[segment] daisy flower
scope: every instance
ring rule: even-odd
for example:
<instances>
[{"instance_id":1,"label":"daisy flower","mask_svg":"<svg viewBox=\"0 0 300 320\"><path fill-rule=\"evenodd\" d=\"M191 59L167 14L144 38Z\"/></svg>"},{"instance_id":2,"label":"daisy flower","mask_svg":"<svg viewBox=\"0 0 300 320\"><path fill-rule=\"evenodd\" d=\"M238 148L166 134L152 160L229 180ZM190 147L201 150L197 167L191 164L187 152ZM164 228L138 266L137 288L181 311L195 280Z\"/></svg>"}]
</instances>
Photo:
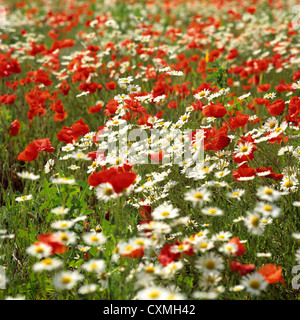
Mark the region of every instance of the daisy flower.
<instances>
[{"instance_id":1,"label":"daisy flower","mask_svg":"<svg viewBox=\"0 0 300 320\"><path fill-rule=\"evenodd\" d=\"M165 300L169 293L166 289L158 287L149 287L138 292L137 296L137 300Z\"/></svg>"},{"instance_id":2,"label":"daisy flower","mask_svg":"<svg viewBox=\"0 0 300 320\"><path fill-rule=\"evenodd\" d=\"M51 212L52 213L56 214L57 215L66 215L69 211L71 209L67 208L60 206L59 206L57 207L52 209Z\"/></svg>"},{"instance_id":3,"label":"daisy flower","mask_svg":"<svg viewBox=\"0 0 300 320\"><path fill-rule=\"evenodd\" d=\"M215 274L220 272L219 271L223 269L224 267L223 259L221 257L214 253L210 252L211 253L207 253L203 256L196 260L195 267L199 270L205 273L211 273Z\"/></svg>"},{"instance_id":4,"label":"daisy flower","mask_svg":"<svg viewBox=\"0 0 300 320\"><path fill-rule=\"evenodd\" d=\"M280 198L281 194L280 192L275 190L275 189L265 186L260 186L257 191L256 195L262 200L270 201L270 202L278 200Z\"/></svg>"},{"instance_id":5,"label":"daisy flower","mask_svg":"<svg viewBox=\"0 0 300 320\"><path fill-rule=\"evenodd\" d=\"M204 202L209 202L211 193L205 188L201 188L203 189L194 189L189 191L185 193L184 198L187 201L191 201L194 207L199 204L199 205L203 205Z\"/></svg>"},{"instance_id":6,"label":"daisy flower","mask_svg":"<svg viewBox=\"0 0 300 320\"><path fill-rule=\"evenodd\" d=\"M20 178L32 180L36 180L40 178L40 176L38 175L36 175L32 173L30 173L26 171L19 173L17 173L17 176L21 177Z\"/></svg>"},{"instance_id":7,"label":"daisy flower","mask_svg":"<svg viewBox=\"0 0 300 320\"><path fill-rule=\"evenodd\" d=\"M261 274L257 273L259 272L254 272L243 277L241 283L242 286L244 286L246 291L253 295L258 295L263 291L265 291L268 285L268 284L264 279Z\"/></svg>"},{"instance_id":8,"label":"daisy flower","mask_svg":"<svg viewBox=\"0 0 300 320\"><path fill-rule=\"evenodd\" d=\"M92 259L87 262L83 263L81 267L86 271L91 272L101 273L105 271L105 261L100 259Z\"/></svg>"},{"instance_id":9,"label":"daisy flower","mask_svg":"<svg viewBox=\"0 0 300 320\"><path fill-rule=\"evenodd\" d=\"M35 263L32 268L34 272L49 271L51 271L59 268L64 265L63 264L63 263L60 259L54 258L49 258L49 257L44 259L39 262Z\"/></svg>"},{"instance_id":10,"label":"daisy flower","mask_svg":"<svg viewBox=\"0 0 300 320\"><path fill-rule=\"evenodd\" d=\"M258 202L260 203L257 203L255 209L253 209L257 212L262 213L264 217L272 216L273 218L277 218L280 214L281 210L280 208L272 204L267 204L262 202Z\"/></svg>"},{"instance_id":11,"label":"daisy flower","mask_svg":"<svg viewBox=\"0 0 300 320\"><path fill-rule=\"evenodd\" d=\"M153 210L152 215L153 219L156 220L172 219L177 217L179 215L179 211L178 209L173 207L173 205L166 202L164 203Z\"/></svg>"},{"instance_id":12,"label":"daisy flower","mask_svg":"<svg viewBox=\"0 0 300 320\"><path fill-rule=\"evenodd\" d=\"M243 195L245 194L245 190L239 189L233 189L235 190L231 190L233 191L229 193L226 195L230 198L232 198L240 200Z\"/></svg>"},{"instance_id":13,"label":"daisy flower","mask_svg":"<svg viewBox=\"0 0 300 320\"><path fill-rule=\"evenodd\" d=\"M84 234L82 237L83 241L88 245L98 246L103 244L105 243L107 238L101 233L98 233L91 232Z\"/></svg>"},{"instance_id":14,"label":"daisy flower","mask_svg":"<svg viewBox=\"0 0 300 320\"><path fill-rule=\"evenodd\" d=\"M219 216L224 214L224 212L220 209L216 207L205 207L207 208L203 208L202 211L203 214L211 216Z\"/></svg>"},{"instance_id":15,"label":"daisy flower","mask_svg":"<svg viewBox=\"0 0 300 320\"><path fill-rule=\"evenodd\" d=\"M26 251L29 255L34 256L38 258L42 258L50 256L53 248L48 245L43 243L36 243L38 244L34 244L27 248Z\"/></svg>"},{"instance_id":16,"label":"daisy flower","mask_svg":"<svg viewBox=\"0 0 300 320\"><path fill-rule=\"evenodd\" d=\"M109 183L101 183L95 190L97 199L99 200L108 201L110 200L118 197L118 194L114 191L113 186Z\"/></svg>"},{"instance_id":17,"label":"daisy flower","mask_svg":"<svg viewBox=\"0 0 300 320\"><path fill-rule=\"evenodd\" d=\"M25 196L18 197L14 200L16 201L19 202L28 201L26 200L31 200L32 199L32 195L23 195Z\"/></svg>"},{"instance_id":18,"label":"daisy flower","mask_svg":"<svg viewBox=\"0 0 300 320\"><path fill-rule=\"evenodd\" d=\"M262 222L261 219L260 214L252 213L248 213L245 219L244 218L244 223L246 226L249 232L250 232L255 235L259 235L263 234L265 226Z\"/></svg>"},{"instance_id":19,"label":"daisy flower","mask_svg":"<svg viewBox=\"0 0 300 320\"><path fill-rule=\"evenodd\" d=\"M83 280L84 278L84 276L77 271L63 271L59 273L55 275L55 276L53 279L53 286L57 289L66 290L70 290L75 286L76 286L78 282Z\"/></svg>"},{"instance_id":20,"label":"daisy flower","mask_svg":"<svg viewBox=\"0 0 300 320\"><path fill-rule=\"evenodd\" d=\"M270 93L265 94L263 98L266 99L272 99L276 97L276 93L274 92Z\"/></svg>"}]
</instances>

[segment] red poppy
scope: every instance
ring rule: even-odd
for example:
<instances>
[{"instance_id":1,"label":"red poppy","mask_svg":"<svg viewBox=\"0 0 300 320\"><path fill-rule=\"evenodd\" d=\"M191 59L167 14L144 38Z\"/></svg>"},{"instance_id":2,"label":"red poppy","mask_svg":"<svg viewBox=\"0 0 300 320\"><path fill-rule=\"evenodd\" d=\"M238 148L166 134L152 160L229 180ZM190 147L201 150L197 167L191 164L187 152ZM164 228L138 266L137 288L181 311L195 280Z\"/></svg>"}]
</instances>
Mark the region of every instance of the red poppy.
<instances>
[{"instance_id":1,"label":"red poppy","mask_svg":"<svg viewBox=\"0 0 300 320\"><path fill-rule=\"evenodd\" d=\"M101 112L101 110L103 106L101 103L98 104L94 106L91 106L88 111L89 114L96 113L98 113L100 110Z\"/></svg>"},{"instance_id":2,"label":"red poppy","mask_svg":"<svg viewBox=\"0 0 300 320\"><path fill-rule=\"evenodd\" d=\"M54 111L55 111L54 120L55 121L62 121L66 118L67 112L68 111L64 111L64 107L61 102L62 101L58 99L58 100L51 104L50 108Z\"/></svg>"},{"instance_id":3,"label":"red poppy","mask_svg":"<svg viewBox=\"0 0 300 320\"><path fill-rule=\"evenodd\" d=\"M229 53L226 58L227 60L231 60L238 56L239 54L237 49L231 49L229 52Z\"/></svg>"},{"instance_id":4,"label":"red poppy","mask_svg":"<svg viewBox=\"0 0 300 320\"><path fill-rule=\"evenodd\" d=\"M275 87L276 90L281 93L282 92L287 91L291 91L293 90L292 85L293 84L289 84L285 83L283 79L281 79L280 84L276 86Z\"/></svg>"},{"instance_id":5,"label":"red poppy","mask_svg":"<svg viewBox=\"0 0 300 320\"><path fill-rule=\"evenodd\" d=\"M237 171L233 171L232 174L234 178L237 182L238 182L242 181L239 179L244 178L250 178L256 176L256 174L255 170L251 167L250 167L245 163L238 167Z\"/></svg>"},{"instance_id":6,"label":"red poppy","mask_svg":"<svg viewBox=\"0 0 300 320\"><path fill-rule=\"evenodd\" d=\"M227 112L227 109L222 105L224 104L220 103L217 104L212 103L208 105L204 107L203 106L202 112L203 116L210 117L221 118L225 116Z\"/></svg>"},{"instance_id":7,"label":"red poppy","mask_svg":"<svg viewBox=\"0 0 300 320\"><path fill-rule=\"evenodd\" d=\"M295 97L292 97L289 103L289 117L292 119L289 121L295 121L297 116L300 114L300 100L297 96L293 96Z\"/></svg>"},{"instance_id":8,"label":"red poppy","mask_svg":"<svg viewBox=\"0 0 300 320\"><path fill-rule=\"evenodd\" d=\"M176 109L178 107L178 103L176 101L172 101L168 103L167 108L174 109Z\"/></svg>"},{"instance_id":9,"label":"red poppy","mask_svg":"<svg viewBox=\"0 0 300 320\"><path fill-rule=\"evenodd\" d=\"M282 179L283 178L283 174L275 174L272 168L272 167L267 168L263 167L259 168L256 168L255 170L257 174L259 176L258 174L261 173L265 172L269 172L271 173L267 175L263 175L262 177L271 178L275 180L276 181L278 181Z\"/></svg>"},{"instance_id":10,"label":"red poppy","mask_svg":"<svg viewBox=\"0 0 300 320\"><path fill-rule=\"evenodd\" d=\"M90 158L91 158L92 161L94 161L98 158L102 159L100 160L105 159L105 156L104 151L100 150L97 151L90 152L86 155Z\"/></svg>"},{"instance_id":11,"label":"red poppy","mask_svg":"<svg viewBox=\"0 0 300 320\"><path fill-rule=\"evenodd\" d=\"M88 83L84 82L79 85L79 90L82 91L86 91L92 94L93 93L97 91L95 90L100 90L104 87L100 84L98 84L94 82Z\"/></svg>"},{"instance_id":12,"label":"red poppy","mask_svg":"<svg viewBox=\"0 0 300 320\"><path fill-rule=\"evenodd\" d=\"M257 88L257 91L260 92L265 92L269 90L271 86L271 84L261 84L263 85L259 85Z\"/></svg>"},{"instance_id":13,"label":"red poppy","mask_svg":"<svg viewBox=\"0 0 300 320\"><path fill-rule=\"evenodd\" d=\"M267 107L269 114L273 116L277 115L281 115L284 112L285 108L285 102L283 100L279 99L267 105Z\"/></svg>"},{"instance_id":14,"label":"red poppy","mask_svg":"<svg viewBox=\"0 0 300 320\"><path fill-rule=\"evenodd\" d=\"M120 255L123 257L132 258L134 258L143 257L144 255L144 251L145 251L144 247L139 247L141 248L137 248L128 253Z\"/></svg>"},{"instance_id":15,"label":"red poppy","mask_svg":"<svg viewBox=\"0 0 300 320\"><path fill-rule=\"evenodd\" d=\"M15 136L18 135L18 134L20 130L21 126L20 122L17 119L15 120L11 123L9 128L9 132L11 136Z\"/></svg>"},{"instance_id":16,"label":"red poppy","mask_svg":"<svg viewBox=\"0 0 300 320\"><path fill-rule=\"evenodd\" d=\"M53 255L57 253L61 254L68 250L68 247L61 243L57 237L55 235L51 234L41 234L43 235L39 235L38 238L39 242L34 243L37 244L40 242L45 244L51 247L52 248L51 253Z\"/></svg>"},{"instance_id":17,"label":"red poppy","mask_svg":"<svg viewBox=\"0 0 300 320\"><path fill-rule=\"evenodd\" d=\"M253 264L243 264L239 262L233 261L231 261L230 264L230 272L237 272L242 276L252 272L255 268L255 265Z\"/></svg>"},{"instance_id":18,"label":"red poppy","mask_svg":"<svg viewBox=\"0 0 300 320\"><path fill-rule=\"evenodd\" d=\"M29 144L25 149L25 150L18 155L17 159L21 161L31 161L37 158L38 157L38 153L43 151L50 152L50 153L54 152L54 148L51 145L51 143L49 139L47 138L45 139L38 139Z\"/></svg>"},{"instance_id":19,"label":"red poppy","mask_svg":"<svg viewBox=\"0 0 300 320\"><path fill-rule=\"evenodd\" d=\"M180 256L180 253L175 253L171 251L171 248L177 246L174 244L166 244L161 250L160 254L158 255L158 259L160 263L164 266L165 266L172 262L177 260Z\"/></svg>"},{"instance_id":20,"label":"red poppy","mask_svg":"<svg viewBox=\"0 0 300 320\"><path fill-rule=\"evenodd\" d=\"M58 133L57 134L58 139L66 144L71 143L74 141L76 142L78 140L79 136L87 134L89 131L89 126L83 122L84 121L80 118L81 119L76 122L70 127L63 127L61 131Z\"/></svg>"},{"instance_id":21,"label":"red poppy","mask_svg":"<svg viewBox=\"0 0 300 320\"><path fill-rule=\"evenodd\" d=\"M282 270L281 266L278 266L278 267L274 264L266 264L262 266L258 271L264 278L264 280L270 284L272 284L278 282L282 282L284 286L286 285L282 276Z\"/></svg>"},{"instance_id":22,"label":"red poppy","mask_svg":"<svg viewBox=\"0 0 300 320\"><path fill-rule=\"evenodd\" d=\"M107 104L105 106L106 110L105 108L104 113L106 116L110 116L112 115L117 111L119 104L117 100L112 99L110 100L109 100Z\"/></svg>"},{"instance_id":23,"label":"red poppy","mask_svg":"<svg viewBox=\"0 0 300 320\"><path fill-rule=\"evenodd\" d=\"M154 153L150 153L149 155L151 160L155 162L160 162L162 161L164 156L166 152L167 151L162 150Z\"/></svg>"},{"instance_id":24,"label":"red poppy","mask_svg":"<svg viewBox=\"0 0 300 320\"><path fill-rule=\"evenodd\" d=\"M134 183L135 179L136 179L136 175L134 172L130 172L132 166L124 164L122 167L112 167L108 169L105 169L99 172L94 172L89 176L88 181L89 185L95 187L103 183L110 183L113 187L113 188L116 193L120 193Z\"/></svg>"},{"instance_id":25,"label":"red poppy","mask_svg":"<svg viewBox=\"0 0 300 320\"><path fill-rule=\"evenodd\" d=\"M17 96L16 95L12 95L4 94L6 95L1 95L0 98L0 103L6 104L10 104L10 105L14 104L14 102Z\"/></svg>"},{"instance_id":26,"label":"red poppy","mask_svg":"<svg viewBox=\"0 0 300 320\"><path fill-rule=\"evenodd\" d=\"M236 256L241 256L245 254L246 250L246 249L244 244L240 242L239 237L234 237L227 242L229 243L234 243L237 247L237 251L233 254Z\"/></svg>"},{"instance_id":27,"label":"red poppy","mask_svg":"<svg viewBox=\"0 0 300 320\"><path fill-rule=\"evenodd\" d=\"M231 130L235 130L240 127L244 128L248 121L250 116L245 114L242 114L241 111L237 111L234 117L230 117L228 120L230 127ZM226 126L226 123L225 124Z\"/></svg>"},{"instance_id":28,"label":"red poppy","mask_svg":"<svg viewBox=\"0 0 300 320\"><path fill-rule=\"evenodd\" d=\"M113 81L111 81L107 83L106 82L105 86L107 90L115 90L117 86L117 84Z\"/></svg>"},{"instance_id":29,"label":"red poppy","mask_svg":"<svg viewBox=\"0 0 300 320\"><path fill-rule=\"evenodd\" d=\"M41 83L46 86L50 86L52 83L52 82L49 78L49 74L44 71L40 69L39 70L33 71L28 72L27 76L30 77L33 82L37 83Z\"/></svg>"}]
</instances>

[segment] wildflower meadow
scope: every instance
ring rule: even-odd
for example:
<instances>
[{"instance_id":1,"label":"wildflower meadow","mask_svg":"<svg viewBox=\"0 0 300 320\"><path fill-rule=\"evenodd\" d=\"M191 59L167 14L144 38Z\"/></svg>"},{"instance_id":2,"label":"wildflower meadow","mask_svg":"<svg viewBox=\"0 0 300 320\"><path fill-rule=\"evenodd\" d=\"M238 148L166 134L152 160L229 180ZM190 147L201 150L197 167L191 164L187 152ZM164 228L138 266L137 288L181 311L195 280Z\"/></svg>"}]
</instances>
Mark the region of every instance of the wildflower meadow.
<instances>
[{"instance_id":1,"label":"wildflower meadow","mask_svg":"<svg viewBox=\"0 0 300 320\"><path fill-rule=\"evenodd\" d=\"M294 0L93 0L4 0L0 7L0 300L298 300L300 284L300 52L300 4Z\"/></svg>"}]
</instances>

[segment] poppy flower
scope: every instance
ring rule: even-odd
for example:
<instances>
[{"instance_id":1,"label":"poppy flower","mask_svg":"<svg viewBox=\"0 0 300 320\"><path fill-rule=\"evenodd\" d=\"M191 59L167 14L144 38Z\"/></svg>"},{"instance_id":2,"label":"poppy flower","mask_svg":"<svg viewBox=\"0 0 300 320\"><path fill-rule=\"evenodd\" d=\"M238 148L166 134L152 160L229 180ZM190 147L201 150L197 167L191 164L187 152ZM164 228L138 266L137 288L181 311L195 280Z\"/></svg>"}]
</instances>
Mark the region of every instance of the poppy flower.
<instances>
[{"instance_id":1,"label":"poppy flower","mask_svg":"<svg viewBox=\"0 0 300 320\"><path fill-rule=\"evenodd\" d=\"M61 243L57 237L55 235L51 234L43 234L38 236L38 240L43 243L46 244L52 248L51 253L53 255L57 253L61 254L68 250L68 247ZM34 244L38 244L38 241L37 243Z\"/></svg>"},{"instance_id":2,"label":"poppy flower","mask_svg":"<svg viewBox=\"0 0 300 320\"><path fill-rule=\"evenodd\" d=\"M237 182L238 182L242 181L239 179L247 178L251 178L256 176L256 174L255 170L251 167L250 167L245 163L238 167L237 171L233 171L232 174L234 178Z\"/></svg>"},{"instance_id":3,"label":"poppy flower","mask_svg":"<svg viewBox=\"0 0 300 320\"><path fill-rule=\"evenodd\" d=\"M300 100L297 96L293 96L295 97L292 97L289 103L289 114L290 118L295 119L300 113ZM292 121L294 121L293 119Z\"/></svg>"},{"instance_id":4,"label":"poppy flower","mask_svg":"<svg viewBox=\"0 0 300 320\"><path fill-rule=\"evenodd\" d=\"M265 92L269 90L271 86L271 84L261 84L263 85L259 85L257 88L257 91L260 92Z\"/></svg>"},{"instance_id":5,"label":"poppy flower","mask_svg":"<svg viewBox=\"0 0 300 320\"><path fill-rule=\"evenodd\" d=\"M231 49L229 52L229 53L226 58L226 60L231 60L238 56L239 54L237 49Z\"/></svg>"},{"instance_id":6,"label":"poppy flower","mask_svg":"<svg viewBox=\"0 0 300 320\"><path fill-rule=\"evenodd\" d=\"M248 122L250 116L245 114L242 114L241 111L237 111L234 117L230 117L228 120L229 125L231 130L235 130L240 127L244 128L245 126Z\"/></svg>"},{"instance_id":7,"label":"poppy flower","mask_svg":"<svg viewBox=\"0 0 300 320\"><path fill-rule=\"evenodd\" d=\"M244 255L246 251L245 245L244 244L240 242L239 237L234 237L228 241L228 243L232 243L236 245L237 249L237 251L233 254L238 257Z\"/></svg>"},{"instance_id":8,"label":"poppy flower","mask_svg":"<svg viewBox=\"0 0 300 320\"><path fill-rule=\"evenodd\" d=\"M94 106L91 106L88 111L89 114L96 113L98 113L100 110L101 112L101 110L103 106L101 103L98 104Z\"/></svg>"},{"instance_id":9,"label":"poppy flower","mask_svg":"<svg viewBox=\"0 0 300 320\"><path fill-rule=\"evenodd\" d=\"M115 90L117 86L117 84L113 81L111 81L107 83L106 82L105 86L107 90Z\"/></svg>"},{"instance_id":10,"label":"poppy flower","mask_svg":"<svg viewBox=\"0 0 300 320\"><path fill-rule=\"evenodd\" d=\"M55 111L54 120L55 121L62 121L66 118L67 112L68 111L64 111L64 107L61 102L62 101L58 99L58 100L51 104L50 108L54 111Z\"/></svg>"},{"instance_id":11,"label":"poppy flower","mask_svg":"<svg viewBox=\"0 0 300 320\"><path fill-rule=\"evenodd\" d=\"M11 136L14 136L18 135L18 134L20 130L21 126L20 122L17 119L15 120L10 124L9 128L9 132Z\"/></svg>"},{"instance_id":12,"label":"poppy flower","mask_svg":"<svg viewBox=\"0 0 300 320\"><path fill-rule=\"evenodd\" d=\"M116 193L120 193L134 183L135 179L136 179L136 175L134 172L130 172L131 167L133 166L126 166L124 163L123 167L112 167L108 169L105 169L99 172L94 172L89 176L88 181L89 185L95 187L99 186L101 184L106 183L110 183L113 187L113 188Z\"/></svg>"},{"instance_id":13,"label":"poppy flower","mask_svg":"<svg viewBox=\"0 0 300 320\"><path fill-rule=\"evenodd\" d=\"M204 128L204 150L213 150L217 151L222 149L229 145L229 144L231 140L227 135L228 127L224 126L217 130L215 126L211 128ZM189 135L190 140L196 132L196 131Z\"/></svg>"},{"instance_id":14,"label":"poppy flower","mask_svg":"<svg viewBox=\"0 0 300 320\"><path fill-rule=\"evenodd\" d=\"M76 142L80 136L87 134L89 131L89 127L88 125L84 123L82 119L81 119L77 121L70 127L63 127L61 131L58 133L57 134L58 139L66 144L71 143L74 141Z\"/></svg>"},{"instance_id":15,"label":"poppy flower","mask_svg":"<svg viewBox=\"0 0 300 320\"><path fill-rule=\"evenodd\" d=\"M174 244L166 244L161 250L160 254L158 255L158 259L160 263L164 266L166 266L170 263L177 260L180 256L180 253L175 253L171 251L171 248L177 246Z\"/></svg>"},{"instance_id":16,"label":"poppy flower","mask_svg":"<svg viewBox=\"0 0 300 320\"><path fill-rule=\"evenodd\" d=\"M167 151L162 150L154 153L150 153L149 155L150 159L154 161L155 162L160 162L162 161L164 156L166 152Z\"/></svg>"},{"instance_id":17,"label":"poppy flower","mask_svg":"<svg viewBox=\"0 0 300 320\"><path fill-rule=\"evenodd\" d=\"M275 88L278 92L291 91L293 90L292 85L293 84L289 84L285 83L283 79L282 78L279 84L280 85L275 86Z\"/></svg>"},{"instance_id":18,"label":"poppy flower","mask_svg":"<svg viewBox=\"0 0 300 320\"><path fill-rule=\"evenodd\" d=\"M50 153L54 152L54 148L51 145L51 143L49 139L47 138L45 139L39 139L34 141L27 146L24 151L19 154L17 158L18 160L23 161L31 161L37 158L38 157L38 153L43 151L50 152Z\"/></svg>"},{"instance_id":19,"label":"poppy flower","mask_svg":"<svg viewBox=\"0 0 300 320\"><path fill-rule=\"evenodd\" d=\"M277 282L282 282L285 287L286 285L282 276L282 270L281 266L278 266L278 267L274 264L266 264L262 266L258 271L264 278L264 280L270 284L276 283Z\"/></svg>"},{"instance_id":20,"label":"poppy flower","mask_svg":"<svg viewBox=\"0 0 300 320\"><path fill-rule=\"evenodd\" d=\"M202 112L203 116L210 117L221 118L225 116L227 112L227 109L223 106L224 105L220 103L216 104L212 103L208 105L204 107L203 106Z\"/></svg>"},{"instance_id":21,"label":"poppy flower","mask_svg":"<svg viewBox=\"0 0 300 320\"><path fill-rule=\"evenodd\" d=\"M44 71L40 69L39 70L33 71L28 72L27 76L30 77L33 82L37 83L41 83L45 86L49 86L53 83L52 82L49 78L49 74Z\"/></svg>"},{"instance_id":22,"label":"poppy flower","mask_svg":"<svg viewBox=\"0 0 300 320\"><path fill-rule=\"evenodd\" d=\"M132 258L144 257L144 253L145 249L143 247L139 247L134 249L128 253L120 255L123 257Z\"/></svg>"},{"instance_id":23,"label":"poppy flower","mask_svg":"<svg viewBox=\"0 0 300 320\"><path fill-rule=\"evenodd\" d=\"M17 96L16 95L12 95L4 94L6 95L1 95L0 98L0 103L6 104L10 104L10 105L14 104L14 102Z\"/></svg>"},{"instance_id":24,"label":"poppy flower","mask_svg":"<svg viewBox=\"0 0 300 320\"><path fill-rule=\"evenodd\" d=\"M269 114L273 116L277 115L281 115L284 112L285 108L285 103L282 99L278 99L272 103L270 103L267 107Z\"/></svg>"},{"instance_id":25,"label":"poppy flower","mask_svg":"<svg viewBox=\"0 0 300 320\"><path fill-rule=\"evenodd\" d=\"M253 264L243 264L239 262L235 261L231 261L230 264L230 272L237 272L242 276L252 272L255 268L255 265Z\"/></svg>"},{"instance_id":26,"label":"poppy flower","mask_svg":"<svg viewBox=\"0 0 300 320\"><path fill-rule=\"evenodd\" d=\"M272 168L272 167L267 168L263 167L259 168L254 169L259 177L259 173L270 172L268 175L262 175L262 177L271 178L275 180L276 181L278 181L282 179L283 178L283 174L275 174L275 173Z\"/></svg>"},{"instance_id":27,"label":"poppy flower","mask_svg":"<svg viewBox=\"0 0 300 320\"><path fill-rule=\"evenodd\" d=\"M79 90L82 91L87 91L92 94L93 93L97 91L95 90L100 90L104 87L100 84L98 84L94 82L88 83L84 82L79 85Z\"/></svg>"}]
</instances>

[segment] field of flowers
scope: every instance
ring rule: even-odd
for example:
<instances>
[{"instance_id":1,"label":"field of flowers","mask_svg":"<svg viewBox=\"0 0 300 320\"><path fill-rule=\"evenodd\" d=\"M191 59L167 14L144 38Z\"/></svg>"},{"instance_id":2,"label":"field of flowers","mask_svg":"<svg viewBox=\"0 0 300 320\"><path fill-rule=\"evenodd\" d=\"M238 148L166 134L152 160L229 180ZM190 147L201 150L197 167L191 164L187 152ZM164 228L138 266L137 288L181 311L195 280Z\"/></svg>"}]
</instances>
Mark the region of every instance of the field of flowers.
<instances>
[{"instance_id":1,"label":"field of flowers","mask_svg":"<svg viewBox=\"0 0 300 320\"><path fill-rule=\"evenodd\" d=\"M209 299L232 300L295 300L299 299L300 245L300 132L300 7L295 0L104 0L32 1L6 0L0 9L0 299L53 300L188 300Z\"/></svg>"}]
</instances>

